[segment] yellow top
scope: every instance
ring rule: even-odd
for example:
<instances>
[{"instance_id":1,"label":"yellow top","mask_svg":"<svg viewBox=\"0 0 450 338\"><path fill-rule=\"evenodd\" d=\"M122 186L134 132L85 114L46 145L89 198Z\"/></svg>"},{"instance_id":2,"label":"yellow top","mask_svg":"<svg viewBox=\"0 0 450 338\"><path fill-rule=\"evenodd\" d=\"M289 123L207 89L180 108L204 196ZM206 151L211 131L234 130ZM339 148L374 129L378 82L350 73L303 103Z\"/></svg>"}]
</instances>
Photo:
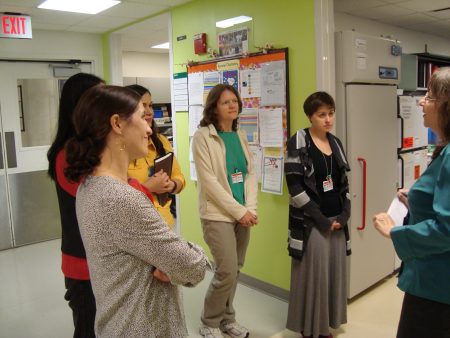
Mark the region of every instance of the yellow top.
<instances>
[{"instance_id":1,"label":"yellow top","mask_svg":"<svg viewBox=\"0 0 450 338\"><path fill-rule=\"evenodd\" d=\"M148 178L149 168L154 166L154 160L157 156L156 149L150 137L148 147L149 151L146 157L131 162L128 169L128 177L137 179L141 183L145 182ZM171 199L163 206L160 205L157 198L154 198L154 203L155 207L170 227L173 228L175 223L172 215L170 211ZM184 189L186 182L184 176L181 171L180 166L175 156L174 155L172 168L171 179L175 179L182 183L182 187L180 191ZM165 136L158 134L158 136L161 141L166 152L173 152L173 149L169 141Z\"/></svg>"}]
</instances>

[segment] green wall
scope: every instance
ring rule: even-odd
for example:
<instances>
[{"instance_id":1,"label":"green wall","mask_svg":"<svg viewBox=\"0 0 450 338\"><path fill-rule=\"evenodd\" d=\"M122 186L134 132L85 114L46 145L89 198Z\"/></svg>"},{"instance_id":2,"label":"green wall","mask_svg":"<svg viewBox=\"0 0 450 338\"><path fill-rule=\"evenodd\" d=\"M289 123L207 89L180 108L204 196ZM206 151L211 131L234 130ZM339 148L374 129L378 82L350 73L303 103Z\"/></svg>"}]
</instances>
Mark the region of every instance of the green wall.
<instances>
[{"instance_id":1,"label":"green wall","mask_svg":"<svg viewBox=\"0 0 450 338\"><path fill-rule=\"evenodd\" d=\"M250 31L250 41L255 46L262 46L268 43L273 44L275 48L288 47L289 51L290 122L291 126L291 134L300 128L307 126L307 120L302 109L303 100L316 89L315 76L314 0L257 0L230 0L226 1L210 0L198 0L172 9L174 73L186 71L186 62L190 60L199 61L208 59L208 57L195 55L193 49L193 35L206 32L208 46L217 50L215 21L241 15L253 16L253 23L249 25ZM289 290L290 260L287 254L287 240L288 198L286 185L284 185L284 195L280 196L264 193L258 193L258 214L260 223L253 228L245 265L242 271L250 276L279 287ZM180 111L176 116L176 134L179 160L187 180L187 187L180 195L180 223L183 237L207 247L203 240L197 205L197 195L195 183L189 179L189 153L188 114ZM187 39L177 42L177 36L187 35ZM251 53L257 50L249 46Z\"/></svg>"}]
</instances>

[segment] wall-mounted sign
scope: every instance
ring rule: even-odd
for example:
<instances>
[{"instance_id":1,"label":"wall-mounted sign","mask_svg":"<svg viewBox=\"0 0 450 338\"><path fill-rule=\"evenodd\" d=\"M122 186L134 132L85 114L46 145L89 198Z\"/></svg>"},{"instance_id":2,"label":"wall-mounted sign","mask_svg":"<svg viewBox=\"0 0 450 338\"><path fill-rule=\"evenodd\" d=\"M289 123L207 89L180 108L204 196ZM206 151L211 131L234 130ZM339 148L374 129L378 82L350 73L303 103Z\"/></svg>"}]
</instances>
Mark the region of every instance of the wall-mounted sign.
<instances>
[{"instance_id":1,"label":"wall-mounted sign","mask_svg":"<svg viewBox=\"0 0 450 338\"><path fill-rule=\"evenodd\" d=\"M4 13L0 13L0 37L3 38L28 39L32 39L32 32L31 17L27 15L23 15Z\"/></svg>"}]
</instances>

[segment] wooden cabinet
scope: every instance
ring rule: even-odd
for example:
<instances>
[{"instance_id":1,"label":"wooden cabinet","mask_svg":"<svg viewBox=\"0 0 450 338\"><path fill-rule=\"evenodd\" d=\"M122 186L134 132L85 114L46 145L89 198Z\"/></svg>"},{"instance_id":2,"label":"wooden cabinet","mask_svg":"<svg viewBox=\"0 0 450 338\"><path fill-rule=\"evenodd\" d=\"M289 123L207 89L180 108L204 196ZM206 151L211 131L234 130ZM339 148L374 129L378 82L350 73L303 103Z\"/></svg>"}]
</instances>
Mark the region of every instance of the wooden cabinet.
<instances>
[{"instance_id":1,"label":"wooden cabinet","mask_svg":"<svg viewBox=\"0 0 450 338\"><path fill-rule=\"evenodd\" d=\"M427 88L428 82L433 72L442 67L450 66L450 57L435 55L427 53L419 53L417 54L403 54L401 62L401 80L398 87L407 91L426 90Z\"/></svg>"}]
</instances>

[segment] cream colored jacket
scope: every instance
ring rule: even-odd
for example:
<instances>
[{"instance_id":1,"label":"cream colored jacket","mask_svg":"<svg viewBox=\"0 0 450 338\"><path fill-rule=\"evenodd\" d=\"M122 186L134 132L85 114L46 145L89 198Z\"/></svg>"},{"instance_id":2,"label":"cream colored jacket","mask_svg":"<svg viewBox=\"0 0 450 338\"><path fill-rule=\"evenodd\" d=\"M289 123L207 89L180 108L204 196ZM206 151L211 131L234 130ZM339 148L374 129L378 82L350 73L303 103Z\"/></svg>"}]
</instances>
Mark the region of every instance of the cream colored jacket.
<instances>
[{"instance_id":1,"label":"cream colored jacket","mask_svg":"<svg viewBox=\"0 0 450 338\"><path fill-rule=\"evenodd\" d=\"M206 127L201 127L195 134L193 138L192 150L197 174L197 184L200 218L215 221L235 222L242 218L248 210L256 215L257 201L257 181L253 166L253 160L248 145L245 133L238 131L238 133L247 162L247 174L245 178L245 206L243 206L234 199L232 192L227 179L226 160L226 151L224 143L218 134L214 126L212 124Z\"/></svg>"}]
</instances>

